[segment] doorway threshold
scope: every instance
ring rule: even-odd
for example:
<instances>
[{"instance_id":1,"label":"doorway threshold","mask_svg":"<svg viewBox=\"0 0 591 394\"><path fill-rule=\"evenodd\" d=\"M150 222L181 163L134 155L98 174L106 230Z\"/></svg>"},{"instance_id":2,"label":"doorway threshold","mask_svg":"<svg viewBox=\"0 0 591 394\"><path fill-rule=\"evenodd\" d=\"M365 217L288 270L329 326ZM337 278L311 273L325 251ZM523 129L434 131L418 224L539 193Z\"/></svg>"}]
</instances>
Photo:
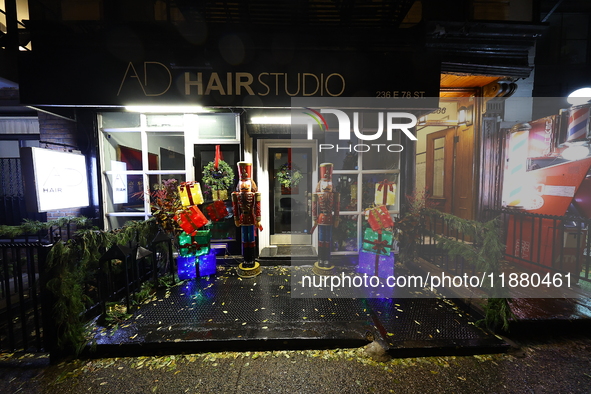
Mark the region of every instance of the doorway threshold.
<instances>
[{"instance_id":1,"label":"doorway threshold","mask_svg":"<svg viewBox=\"0 0 591 394\"><path fill-rule=\"evenodd\" d=\"M308 260L312 263L317 260L317 253L315 248L310 245L275 245L263 248L259 255L259 260L264 266L267 262L280 260L296 260L299 262Z\"/></svg>"}]
</instances>

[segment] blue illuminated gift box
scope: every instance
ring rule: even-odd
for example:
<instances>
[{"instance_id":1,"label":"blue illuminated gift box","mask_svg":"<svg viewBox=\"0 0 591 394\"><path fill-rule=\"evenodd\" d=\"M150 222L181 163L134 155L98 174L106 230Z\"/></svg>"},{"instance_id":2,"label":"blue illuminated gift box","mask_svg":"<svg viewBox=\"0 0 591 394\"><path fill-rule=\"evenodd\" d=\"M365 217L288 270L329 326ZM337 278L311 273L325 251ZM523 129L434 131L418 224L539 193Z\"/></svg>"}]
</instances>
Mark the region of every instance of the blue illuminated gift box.
<instances>
[{"instance_id":1,"label":"blue illuminated gift box","mask_svg":"<svg viewBox=\"0 0 591 394\"><path fill-rule=\"evenodd\" d=\"M197 274L196 269L196 256L177 256L177 269L179 280L191 279L195 278Z\"/></svg>"},{"instance_id":2,"label":"blue illuminated gift box","mask_svg":"<svg viewBox=\"0 0 591 394\"><path fill-rule=\"evenodd\" d=\"M216 273L216 251L212 248L209 253L198 257L199 263L199 276L204 277L202 276L207 276L212 275Z\"/></svg>"},{"instance_id":3,"label":"blue illuminated gift box","mask_svg":"<svg viewBox=\"0 0 591 394\"><path fill-rule=\"evenodd\" d=\"M387 256L361 251L359 255L359 262L357 272L379 277L382 278L386 278L394 275L394 269L395 261L394 252Z\"/></svg>"}]
</instances>

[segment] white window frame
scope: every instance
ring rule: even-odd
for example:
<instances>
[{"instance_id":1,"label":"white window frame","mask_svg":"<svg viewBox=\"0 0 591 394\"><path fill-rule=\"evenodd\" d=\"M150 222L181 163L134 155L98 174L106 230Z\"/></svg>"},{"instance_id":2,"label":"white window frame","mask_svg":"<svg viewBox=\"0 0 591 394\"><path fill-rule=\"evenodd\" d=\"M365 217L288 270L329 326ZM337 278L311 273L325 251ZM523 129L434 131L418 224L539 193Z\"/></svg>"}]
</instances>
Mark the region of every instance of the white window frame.
<instances>
[{"instance_id":1,"label":"white window frame","mask_svg":"<svg viewBox=\"0 0 591 394\"><path fill-rule=\"evenodd\" d=\"M401 155L399 155L398 168L389 170L363 170L363 158L366 152L358 152L358 156L357 169L351 170L333 170L333 177L341 175L348 175L352 178L357 178L357 210L353 211L340 211L338 216L357 216L357 251L332 251L331 255L358 255L360 251L363 238L362 227L363 229L363 220L365 220L365 209L363 209L362 193L363 179L363 175L381 174L386 175L397 174L396 189L396 203L387 210L392 215L398 216L400 212L400 175ZM376 154L371 151L366 154ZM362 128L362 132L366 130ZM369 130L371 132L376 132Z\"/></svg>"},{"instance_id":2,"label":"white window frame","mask_svg":"<svg viewBox=\"0 0 591 394\"><path fill-rule=\"evenodd\" d=\"M147 127L147 114L140 114L140 126L131 128L102 128L102 115L98 113L100 166L107 169L104 154L104 133L133 132L140 133L142 157L142 170L114 171L102 171L102 178L103 185L107 184L106 180L108 176L115 174L134 175L142 175L143 185L149 185L149 175L183 175L186 181L194 181L195 170L194 165L194 145L202 143L211 144L239 144L240 123L238 114L233 114L235 118L235 139L199 139L199 116L208 116L215 115L176 114L169 115L184 115L183 127ZM178 132L182 133L184 140L185 170L149 170L148 152L148 136L149 132ZM103 219L106 229L110 229L109 217L127 217L131 220L146 220L152 217L149 198L144 199L144 212L113 212L108 210L108 188L102 186L102 205Z\"/></svg>"}]
</instances>

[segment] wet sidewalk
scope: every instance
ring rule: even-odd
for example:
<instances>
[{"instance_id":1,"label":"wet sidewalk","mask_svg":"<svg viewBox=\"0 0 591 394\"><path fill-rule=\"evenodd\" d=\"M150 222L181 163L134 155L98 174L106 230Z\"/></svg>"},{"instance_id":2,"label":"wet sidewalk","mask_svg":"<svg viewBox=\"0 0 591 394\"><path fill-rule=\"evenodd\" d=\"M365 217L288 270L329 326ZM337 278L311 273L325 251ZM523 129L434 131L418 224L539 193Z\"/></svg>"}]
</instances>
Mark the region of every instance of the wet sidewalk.
<instances>
[{"instance_id":1,"label":"wet sidewalk","mask_svg":"<svg viewBox=\"0 0 591 394\"><path fill-rule=\"evenodd\" d=\"M529 330L547 330L551 328L558 330L576 328L587 331L591 326L591 283L583 280L579 280L569 288L561 288L554 292L546 291L548 297L541 297L544 293L541 285L539 290L525 289L518 287L511 288L509 295L511 299L510 305L515 317L510 326L510 332L518 331L525 332ZM466 310L470 310L477 314L483 314L486 297L484 291L475 289L455 288L446 288L445 295L463 302ZM421 258L413 263L412 268L413 272L419 275L425 275L429 273L437 275L444 273L448 275L455 275L453 271L442 268L440 264L433 263ZM507 277L511 273L524 273L530 276L535 272L505 261L501 266L502 271L506 273ZM533 293L536 298L531 298Z\"/></svg>"},{"instance_id":2,"label":"wet sidewalk","mask_svg":"<svg viewBox=\"0 0 591 394\"><path fill-rule=\"evenodd\" d=\"M266 266L257 278L243 279L237 276L234 267L219 267L216 275L183 282L176 286L158 291L153 299L133 311L132 317L114 328L95 326L95 349L87 354L93 357L233 350L320 349L339 347L359 347L375 340L382 344L392 355L397 357L414 356L474 354L502 352L509 346L496 336L482 330L475 325L477 317L466 314L451 301L431 298L377 299L328 298L292 298L290 276L294 270L311 270L312 267Z\"/></svg>"}]
</instances>

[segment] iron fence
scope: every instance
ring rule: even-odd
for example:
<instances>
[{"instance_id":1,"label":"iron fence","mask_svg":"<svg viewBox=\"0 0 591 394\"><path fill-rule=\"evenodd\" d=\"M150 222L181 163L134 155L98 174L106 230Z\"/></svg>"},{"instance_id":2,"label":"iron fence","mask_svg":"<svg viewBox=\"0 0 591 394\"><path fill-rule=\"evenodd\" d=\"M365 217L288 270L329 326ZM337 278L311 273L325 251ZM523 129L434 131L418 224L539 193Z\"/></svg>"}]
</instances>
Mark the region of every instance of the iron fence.
<instances>
[{"instance_id":1,"label":"iron fence","mask_svg":"<svg viewBox=\"0 0 591 394\"><path fill-rule=\"evenodd\" d=\"M591 247L591 238L588 233L591 219L567 216L560 217L536 214L521 211L502 209L504 210L488 210L484 216L486 220L497 218L501 221L502 239L505 246L504 255L506 264L518 270L544 273L548 272L570 274L575 283L579 280L591 282L591 258L589 254ZM437 215L428 215L424 217L425 233L420 239L418 248L419 256L444 269L458 275L468 274L472 275L477 272L477 267L460 256L452 258L442 249L437 247L437 236L443 236L467 243L473 243L472 239L460 231L451 228L444 218Z\"/></svg>"},{"instance_id":2,"label":"iron fence","mask_svg":"<svg viewBox=\"0 0 591 394\"><path fill-rule=\"evenodd\" d=\"M0 271L0 351L12 351L19 349L26 351L39 351L43 348L42 307L41 285L43 268L48 246L39 242L0 242L0 256L1 260Z\"/></svg>"},{"instance_id":3,"label":"iron fence","mask_svg":"<svg viewBox=\"0 0 591 394\"><path fill-rule=\"evenodd\" d=\"M422 221L425 227L423 234L419 239L418 254L421 257L446 271L461 275L465 273L472 274L476 273L476 266L467 261L461 256L450 257L448 253L437 245L437 236L441 236L453 239L460 242L472 242L472 240L464 233L450 226L449 222L442 217L436 214L428 214L423 216Z\"/></svg>"},{"instance_id":4,"label":"iron fence","mask_svg":"<svg viewBox=\"0 0 591 394\"><path fill-rule=\"evenodd\" d=\"M492 211L488 214L489 218L494 216L502 218L504 241L506 246L505 253L506 260L524 268L535 271L550 272L570 273L572 278L591 282L590 266L591 262L589 254L591 239L588 234L590 219L571 216L552 216L505 209L497 211Z\"/></svg>"},{"instance_id":5,"label":"iron fence","mask_svg":"<svg viewBox=\"0 0 591 394\"><path fill-rule=\"evenodd\" d=\"M17 242L6 240L0 242L0 352L22 351L27 352L51 352L55 345L55 329L52 317L55 299L47 289L46 284L51 279L48 274L47 257L52 245L45 242ZM118 301L125 300L128 306L134 293L140 290L143 283L150 279L156 281L158 277L173 269L169 243L148 245L152 253L147 256L137 253L137 245L131 245L123 259L109 259L89 269L83 283L85 295L89 301L84 316L88 320L106 312L106 304L110 301Z\"/></svg>"}]
</instances>

